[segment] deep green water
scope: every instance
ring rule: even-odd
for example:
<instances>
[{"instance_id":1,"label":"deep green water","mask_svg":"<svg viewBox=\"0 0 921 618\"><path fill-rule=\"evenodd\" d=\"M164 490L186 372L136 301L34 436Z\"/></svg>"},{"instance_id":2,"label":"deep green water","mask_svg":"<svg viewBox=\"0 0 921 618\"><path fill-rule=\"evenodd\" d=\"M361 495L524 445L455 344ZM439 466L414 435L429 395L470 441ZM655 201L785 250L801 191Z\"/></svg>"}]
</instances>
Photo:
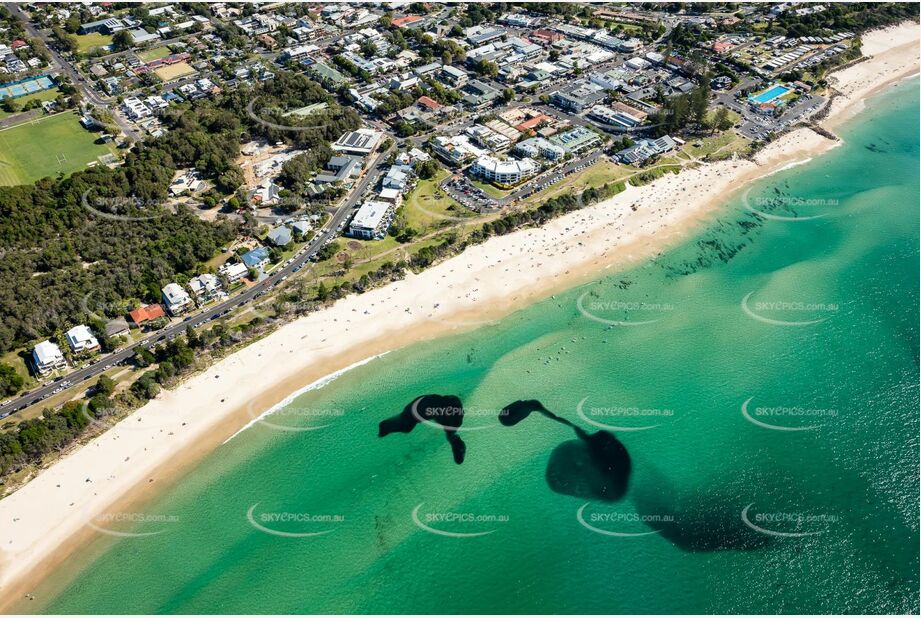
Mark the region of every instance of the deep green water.
<instances>
[{"instance_id":1,"label":"deep green water","mask_svg":"<svg viewBox=\"0 0 921 618\"><path fill-rule=\"evenodd\" d=\"M722 217L696 240L643 266L539 303L476 332L393 352L295 399L286 410L266 419L277 426L327 426L297 433L258 423L226 444L142 511L175 520L108 527L153 536L118 538L103 536L23 610L86 613L299 613L304 612L447 613L918 612L919 83L912 79L872 101L871 109L842 131L846 144L821 157L763 180L746 196L747 204L776 216L824 216L797 221L757 219L736 196ZM575 437L571 430L535 416L514 427L499 427L494 413L513 400L532 398L587 429L589 422L644 429L614 431L630 453L632 472L626 497L614 503L587 496L579 484L550 488L547 473L552 451ZM448 444L438 430L419 425L412 434L377 438L377 423L425 393L459 394L468 409L467 453L464 465L453 464ZM339 516L341 521L272 520L284 513ZM286 533L326 532L316 536L281 536L258 530L246 517L251 508L253 522ZM423 530L411 517L418 505L418 521L434 529L480 536L444 536ZM580 478L587 471L555 465L551 474ZM493 521L460 521L450 513L493 516Z\"/></svg>"}]
</instances>

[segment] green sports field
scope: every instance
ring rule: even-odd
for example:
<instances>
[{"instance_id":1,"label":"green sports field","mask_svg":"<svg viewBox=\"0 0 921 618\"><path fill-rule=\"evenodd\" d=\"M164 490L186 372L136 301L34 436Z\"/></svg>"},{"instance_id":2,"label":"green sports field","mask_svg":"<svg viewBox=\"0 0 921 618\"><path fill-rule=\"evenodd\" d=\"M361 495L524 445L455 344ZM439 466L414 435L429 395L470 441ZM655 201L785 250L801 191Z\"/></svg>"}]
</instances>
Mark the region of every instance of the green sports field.
<instances>
[{"instance_id":1,"label":"green sports field","mask_svg":"<svg viewBox=\"0 0 921 618\"><path fill-rule=\"evenodd\" d=\"M78 52L85 54L98 47L104 47L110 45L113 39L112 35L106 35L99 33L89 33L91 34L79 35L75 35L78 43Z\"/></svg>"},{"instance_id":2,"label":"green sports field","mask_svg":"<svg viewBox=\"0 0 921 618\"><path fill-rule=\"evenodd\" d=\"M144 62L148 62L162 58L170 55L171 53L170 48L163 46L158 47L143 51L137 52L137 57Z\"/></svg>"},{"instance_id":3,"label":"green sports field","mask_svg":"<svg viewBox=\"0 0 921 618\"><path fill-rule=\"evenodd\" d=\"M33 122L28 122L0 131L0 185L28 184L47 176L55 176L60 172L67 174L83 169L91 162L96 161L99 156L114 152L114 148L109 145L94 144L99 134L88 132L80 126L78 116L71 111L40 118Z\"/></svg>"}]
</instances>

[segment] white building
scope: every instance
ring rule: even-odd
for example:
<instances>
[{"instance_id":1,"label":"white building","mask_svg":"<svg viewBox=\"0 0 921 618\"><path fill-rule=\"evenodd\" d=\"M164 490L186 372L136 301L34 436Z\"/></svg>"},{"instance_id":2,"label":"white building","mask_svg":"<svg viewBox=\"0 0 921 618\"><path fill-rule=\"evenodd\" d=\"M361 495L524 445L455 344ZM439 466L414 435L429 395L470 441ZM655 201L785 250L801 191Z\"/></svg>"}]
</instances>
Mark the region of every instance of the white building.
<instances>
[{"instance_id":1,"label":"white building","mask_svg":"<svg viewBox=\"0 0 921 618\"><path fill-rule=\"evenodd\" d=\"M180 285L176 283L168 283L162 290L162 296L167 309L171 315L176 316L181 314L192 306L192 299Z\"/></svg>"},{"instance_id":2,"label":"white building","mask_svg":"<svg viewBox=\"0 0 921 618\"><path fill-rule=\"evenodd\" d=\"M332 149L351 154L364 155L371 154L382 140L383 132L374 129L364 128L347 133L342 136L332 145Z\"/></svg>"},{"instance_id":3,"label":"white building","mask_svg":"<svg viewBox=\"0 0 921 618\"><path fill-rule=\"evenodd\" d=\"M647 115L641 111L632 109L624 105L615 103L616 108L602 105L597 105L591 108L588 114L589 117L603 123L608 124L617 125L628 128L633 128L640 125L646 119Z\"/></svg>"},{"instance_id":4,"label":"white building","mask_svg":"<svg viewBox=\"0 0 921 618\"><path fill-rule=\"evenodd\" d=\"M466 135L457 135L455 136L437 136L432 139L430 143L435 154L451 164L460 165L471 159L486 155L488 151L478 147L472 143Z\"/></svg>"},{"instance_id":5,"label":"white building","mask_svg":"<svg viewBox=\"0 0 921 618\"><path fill-rule=\"evenodd\" d=\"M56 369L64 368L66 364L64 357L59 347L50 341L46 340L36 345L32 355L35 366L37 370L40 374L45 374Z\"/></svg>"},{"instance_id":6,"label":"white building","mask_svg":"<svg viewBox=\"0 0 921 618\"><path fill-rule=\"evenodd\" d=\"M392 221L395 210L394 204L381 201L366 201L359 209L355 215L349 227L350 234L355 237L365 239L379 239L383 238Z\"/></svg>"},{"instance_id":7,"label":"white building","mask_svg":"<svg viewBox=\"0 0 921 618\"><path fill-rule=\"evenodd\" d=\"M490 128L480 124L477 124L466 129L466 133L483 146L495 152L500 152L508 149L511 145L511 140L507 137Z\"/></svg>"},{"instance_id":8,"label":"white building","mask_svg":"<svg viewBox=\"0 0 921 618\"><path fill-rule=\"evenodd\" d=\"M93 351L100 348L98 341L87 325L79 325L72 328L65 333L65 338L73 353L80 353Z\"/></svg>"},{"instance_id":9,"label":"white building","mask_svg":"<svg viewBox=\"0 0 921 618\"><path fill-rule=\"evenodd\" d=\"M228 283L232 284L238 281L248 273L248 269L246 265L240 262L234 263L226 263L219 268L219 272L226 277Z\"/></svg>"},{"instance_id":10,"label":"white building","mask_svg":"<svg viewBox=\"0 0 921 618\"><path fill-rule=\"evenodd\" d=\"M499 184L514 185L536 174L539 168L535 161L529 158L501 160L490 156L484 156L477 159L471 169L472 173L485 179Z\"/></svg>"},{"instance_id":11,"label":"white building","mask_svg":"<svg viewBox=\"0 0 921 618\"><path fill-rule=\"evenodd\" d=\"M542 137L535 137L521 141L514 147L514 152L519 153L527 157L534 157L539 156L551 161L555 161L563 158L566 154L565 149L557 145Z\"/></svg>"},{"instance_id":12,"label":"white building","mask_svg":"<svg viewBox=\"0 0 921 618\"><path fill-rule=\"evenodd\" d=\"M639 57L635 57L626 61L623 65L628 68L636 71L643 70L651 66L649 62Z\"/></svg>"},{"instance_id":13,"label":"white building","mask_svg":"<svg viewBox=\"0 0 921 618\"><path fill-rule=\"evenodd\" d=\"M152 115L152 111L137 97L126 97L123 102L123 109L130 119L134 120L138 120Z\"/></svg>"},{"instance_id":14,"label":"white building","mask_svg":"<svg viewBox=\"0 0 921 618\"><path fill-rule=\"evenodd\" d=\"M221 286L220 281L216 275L209 273L205 273L191 279L189 283L189 287L198 302L203 304L209 302L215 298L221 290Z\"/></svg>"}]
</instances>

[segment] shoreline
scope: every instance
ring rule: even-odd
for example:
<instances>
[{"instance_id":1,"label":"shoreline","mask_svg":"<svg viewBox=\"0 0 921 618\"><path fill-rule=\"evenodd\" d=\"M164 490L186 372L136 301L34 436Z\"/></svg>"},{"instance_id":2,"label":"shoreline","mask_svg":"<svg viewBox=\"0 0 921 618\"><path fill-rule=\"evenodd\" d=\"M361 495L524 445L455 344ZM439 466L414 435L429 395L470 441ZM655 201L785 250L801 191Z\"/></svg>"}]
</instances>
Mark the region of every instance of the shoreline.
<instances>
[{"instance_id":1,"label":"shoreline","mask_svg":"<svg viewBox=\"0 0 921 618\"><path fill-rule=\"evenodd\" d=\"M350 295L326 309L304 316L225 358L171 391L166 391L98 437L41 471L34 479L0 502L0 516L5 532L0 538L0 611L9 611L48 574L97 534L87 524L101 513L118 511L148 501L201 458L298 393L319 386L351 368L393 350L438 337L468 331L505 316L533 302L599 277L607 270L625 269L677 244L696 233L720 211L727 198L758 179L806 161L841 144L802 127L783 135L756 155L756 163L744 160L716 162L662 177L643 187L630 187L613 198L554 219L543 226L494 237L418 274L408 273L405 279L360 295ZM870 59L831 75L828 82L841 92L821 126L832 130L865 109L865 99L918 71L918 25L910 22L864 36L864 52Z\"/></svg>"}]
</instances>

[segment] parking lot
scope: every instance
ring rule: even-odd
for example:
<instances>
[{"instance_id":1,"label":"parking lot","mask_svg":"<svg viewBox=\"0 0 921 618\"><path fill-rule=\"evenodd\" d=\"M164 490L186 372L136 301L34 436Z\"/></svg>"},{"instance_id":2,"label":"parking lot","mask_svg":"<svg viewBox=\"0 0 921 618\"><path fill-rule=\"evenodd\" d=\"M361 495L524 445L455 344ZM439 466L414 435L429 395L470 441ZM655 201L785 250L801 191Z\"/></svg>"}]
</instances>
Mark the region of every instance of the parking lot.
<instances>
[{"instance_id":1,"label":"parking lot","mask_svg":"<svg viewBox=\"0 0 921 618\"><path fill-rule=\"evenodd\" d=\"M478 212L494 210L528 197L562 181L567 177L592 165L602 156L602 150L594 150L566 164L552 168L523 184L504 198L498 199L491 197L483 190L473 185L465 175L459 174L451 177L442 183L442 189L461 204Z\"/></svg>"},{"instance_id":2,"label":"parking lot","mask_svg":"<svg viewBox=\"0 0 921 618\"><path fill-rule=\"evenodd\" d=\"M716 100L717 105L722 105L743 117L734 128L743 137L754 140L766 140L771 133L778 133L794 125L807 120L824 107L827 101L825 97L817 95L805 94L793 103L786 107L781 115L777 117L760 114L751 109L748 104L735 98L735 94L744 87L755 85L750 81L741 84L732 92L727 92L717 95Z\"/></svg>"}]
</instances>

